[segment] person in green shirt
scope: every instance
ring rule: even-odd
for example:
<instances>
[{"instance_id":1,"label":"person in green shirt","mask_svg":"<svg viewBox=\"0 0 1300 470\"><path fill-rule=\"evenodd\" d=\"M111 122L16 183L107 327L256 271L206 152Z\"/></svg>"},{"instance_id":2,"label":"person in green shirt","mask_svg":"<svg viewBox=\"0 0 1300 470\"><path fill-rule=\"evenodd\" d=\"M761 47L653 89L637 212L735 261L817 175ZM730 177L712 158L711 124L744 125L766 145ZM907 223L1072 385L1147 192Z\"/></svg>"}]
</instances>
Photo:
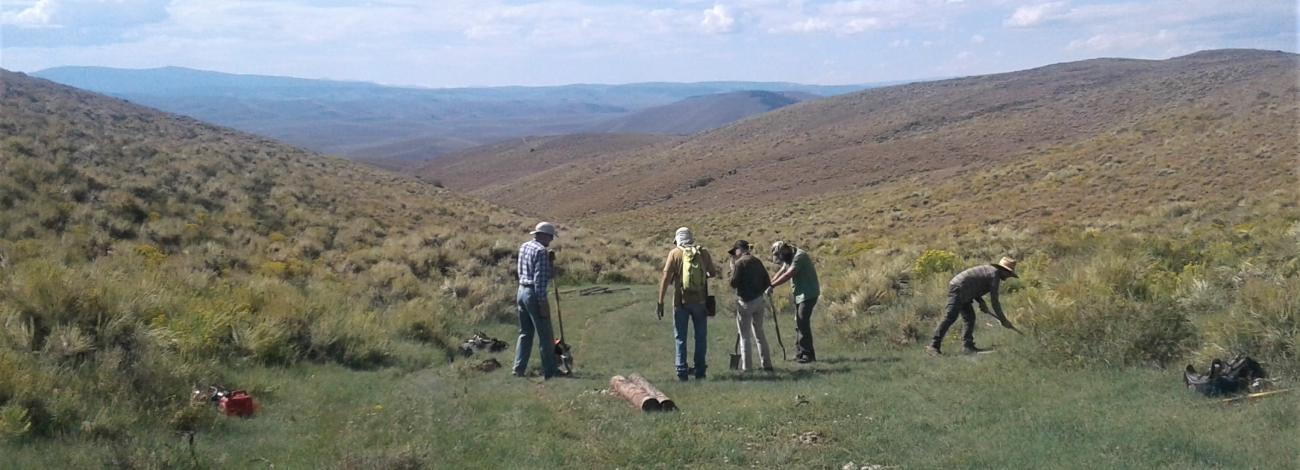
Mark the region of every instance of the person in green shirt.
<instances>
[{"instance_id":1,"label":"person in green shirt","mask_svg":"<svg viewBox=\"0 0 1300 470\"><path fill-rule=\"evenodd\" d=\"M808 363L816 361L816 356L811 328L811 317L820 295L820 286L813 261L808 253L785 241L777 241L772 246L771 252L775 262L782 265L772 282L769 291L791 280L796 311L796 363Z\"/></svg>"}]
</instances>

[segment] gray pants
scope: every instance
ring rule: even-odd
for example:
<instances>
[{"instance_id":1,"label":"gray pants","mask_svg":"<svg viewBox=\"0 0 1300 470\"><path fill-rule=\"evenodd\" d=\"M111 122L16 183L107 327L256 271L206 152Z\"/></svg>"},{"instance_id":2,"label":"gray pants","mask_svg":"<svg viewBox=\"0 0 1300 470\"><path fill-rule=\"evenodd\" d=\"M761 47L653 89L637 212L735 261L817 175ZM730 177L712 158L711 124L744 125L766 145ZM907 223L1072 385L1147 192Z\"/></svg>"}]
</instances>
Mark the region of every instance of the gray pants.
<instances>
[{"instance_id":1,"label":"gray pants","mask_svg":"<svg viewBox=\"0 0 1300 470\"><path fill-rule=\"evenodd\" d=\"M804 302L797 304L796 319L796 358L800 357L804 357L810 360L815 360L816 356L811 328L811 316L819 298L806 298Z\"/></svg>"},{"instance_id":2,"label":"gray pants","mask_svg":"<svg viewBox=\"0 0 1300 470\"><path fill-rule=\"evenodd\" d=\"M974 299L963 298L956 287L950 285L948 302L945 311L945 315L934 332L931 345L936 348L940 347L943 339L949 329L959 316L963 319L965 327L962 338L964 346L974 346L973 334L976 324L976 318L973 306Z\"/></svg>"},{"instance_id":3,"label":"gray pants","mask_svg":"<svg viewBox=\"0 0 1300 470\"><path fill-rule=\"evenodd\" d=\"M770 350L763 325L764 315L767 304L764 297L760 296L748 301L738 299L737 323L738 331L740 336L738 352L741 357L741 370L746 371L753 370L753 361L755 349L751 344L756 345L759 358L759 366L764 369L772 368Z\"/></svg>"},{"instance_id":4,"label":"gray pants","mask_svg":"<svg viewBox=\"0 0 1300 470\"><path fill-rule=\"evenodd\" d=\"M542 374L544 378L549 378L559 374L556 364L555 345L549 316L544 316L542 303L547 295L543 292L536 292L530 287L520 286L517 292L517 303L519 315L519 335L516 346L516 355L513 367L514 374L522 376L526 371L530 357L534 336L538 339L541 358Z\"/></svg>"}]
</instances>

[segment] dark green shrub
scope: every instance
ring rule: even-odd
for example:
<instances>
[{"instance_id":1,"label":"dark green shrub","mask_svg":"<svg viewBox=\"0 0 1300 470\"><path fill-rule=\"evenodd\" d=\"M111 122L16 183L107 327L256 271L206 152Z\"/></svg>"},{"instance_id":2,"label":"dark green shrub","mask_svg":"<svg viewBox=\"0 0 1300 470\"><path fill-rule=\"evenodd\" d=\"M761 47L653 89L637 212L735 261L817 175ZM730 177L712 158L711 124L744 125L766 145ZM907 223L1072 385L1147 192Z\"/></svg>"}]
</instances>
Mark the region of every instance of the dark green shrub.
<instances>
[{"instance_id":1,"label":"dark green shrub","mask_svg":"<svg viewBox=\"0 0 1300 470\"><path fill-rule=\"evenodd\" d=\"M1206 341L1218 349L1224 355L1247 354L1267 363L1269 367L1277 366L1293 373L1300 368L1300 316L1300 278L1281 279L1251 279L1242 286L1238 303L1228 310L1228 315L1214 317L1206 327Z\"/></svg>"}]
</instances>

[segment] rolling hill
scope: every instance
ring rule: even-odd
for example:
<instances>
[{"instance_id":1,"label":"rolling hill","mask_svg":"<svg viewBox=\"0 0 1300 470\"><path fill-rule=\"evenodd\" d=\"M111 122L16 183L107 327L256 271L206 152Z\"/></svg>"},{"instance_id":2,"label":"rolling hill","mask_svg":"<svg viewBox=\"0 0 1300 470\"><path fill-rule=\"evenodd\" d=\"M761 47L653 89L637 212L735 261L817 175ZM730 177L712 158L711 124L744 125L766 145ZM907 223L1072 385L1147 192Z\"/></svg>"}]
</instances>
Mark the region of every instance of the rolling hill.
<instances>
[{"instance_id":1,"label":"rolling hill","mask_svg":"<svg viewBox=\"0 0 1300 470\"><path fill-rule=\"evenodd\" d=\"M495 198L531 196L516 206L595 224L600 232L567 225L557 245L568 337L579 357L575 375L554 381L508 374L511 349L453 358L459 335L475 330L505 338L514 334L510 258L532 219L416 180L19 74L0 71L0 454L16 468L420 468L516 466L521 462L590 467L883 467L1284 468L1294 462L1297 394L1227 404L1187 391L1179 381L1180 365L1245 352L1263 361L1279 389L1294 388L1297 370L1300 215L1296 182L1297 57L1256 51L1215 51L1164 61L1099 60L885 90L791 106L693 137L626 135L534 137L473 150L448 162L449 180ZM656 289L646 283L660 266L674 227L686 224L711 248L739 236L761 244L783 237L813 250L823 289L813 321L820 361L806 365L777 360L771 372L732 371L721 365L735 338L726 310L711 322L708 378L674 382L670 322L656 316ZM943 308L951 274L1005 254L1020 257L1019 278L1004 283L1003 306L1024 334L981 326L976 338L999 353L929 357L920 347ZM640 372L678 402L681 411L645 417L605 390L611 375ZM210 383L247 389L260 401L255 419L229 419L189 393ZM786 286L773 299L773 322L793 323ZM935 441L967 452L934 452ZM592 282L615 284L582 294Z\"/></svg>"},{"instance_id":2,"label":"rolling hill","mask_svg":"<svg viewBox=\"0 0 1300 470\"><path fill-rule=\"evenodd\" d=\"M585 165L563 165L477 194L517 209L565 218L599 218L652 225L667 223L653 213L707 212L745 207L788 213L792 202L800 202L813 220L844 206L874 217L873 225L915 227L967 226L996 220L1026 222L1038 219L1112 216L1171 202L1231 201L1245 193L1293 187L1296 180L1297 56L1290 53L1224 49L1164 60L1101 59L1052 65L1031 70L874 89L784 108L662 147L649 147Z\"/></svg>"},{"instance_id":3,"label":"rolling hill","mask_svg":"<svg viewBox=\"0 0 1300 470\"><path fill-rule=\"evenodd\" d=\"M210 408L191 406L190 390L227 382L231 369L281 368L308 362L359 370L446 362L460 332L476 324L511 318L513 254L534 221L513 212L406 177L32 77L0 69L0 249L0 442L63 437L123 436L153 429L208 430L217 416ZM612 256L614 250L592 249L567 253L556 262L568 282L647 280L653 268L635 257ZM566 240L598 246L635 246L611 232L592 239L583 230L564 226Z\"/></svg>"},{"instance_id":4,"label":"rolling hill","mask_svg":"<svg viewBox=\"0 0 1300 470\"><path fill-rule=\"evenodd\" d=\"M576 165L587 166L617 158L622 154L670 145L681 139L676 137L644 134L574 134L558 136L527 137L475 148L436 157L415 170L415 174L427 180L454 190L473 193L488 191L495 187L508 186L518 179L564 165Z\"/></svg>"},{"instance_id":5,"label":"rolling hill","mask_svg":"<svg viewBox=\"0 0 1300 470\"><path fill-rule=\"evenodd\" d=\"M829 86L752 82L642 83L619 85L574 85L539 87L496 87L435 89L385 86L371 83L232 74L173 67L140 70L97 67L60 67L39 71L34 75L64 84L127 99L140 104L272 138L314 150L350 157L396 161L423 160L435 155L520 136L574 133L630 112L671 103L693 96L755 89L828 95L860 90L863 86Z\"/></svg>"},{"instance_id":6,"label":"rolling hill","mask_svg":"<svg viewBox=\"0 0 1300 470\"><path fill-rule=\"evenodd\" d=\"M795 92L742 91L736 92L692 97L670 104L637 111L630 114L599 123L588 130L592 132L685 135L693 134L721 127L743 119L804 101L822 98L821 96Z\"/></svg>"}]
</instances>

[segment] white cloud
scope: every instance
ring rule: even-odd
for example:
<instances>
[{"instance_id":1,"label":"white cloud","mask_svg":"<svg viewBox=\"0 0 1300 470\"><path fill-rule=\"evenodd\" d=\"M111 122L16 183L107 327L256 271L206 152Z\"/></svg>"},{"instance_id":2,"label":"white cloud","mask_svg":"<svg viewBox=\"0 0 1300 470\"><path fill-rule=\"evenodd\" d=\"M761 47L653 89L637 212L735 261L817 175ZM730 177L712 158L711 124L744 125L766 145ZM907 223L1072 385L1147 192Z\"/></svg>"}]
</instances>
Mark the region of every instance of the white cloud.
<instances>
[{"instance_id":1,"label":"white cloud","mask_svg":"<svg viewBox=\"0 0 1300 470\"><path fill-rule=\"evenodd\" d=\"M436 85L527 84L684 78L690 80L831 77L823 60L836 60L837 80L863 82L932 75L930 68L947 64L964 67L951 73L984 73L1109 54L1155 58L1190 48L1248 47L1296 50L1296 0L1103 0L964 0L528 0L0 0L0 23L4 24L2 67L29 71L57 65L100 65L142 67L177 65L230 71ZM701 41L706 34L736 34L737 41ZM989 16L1012 31L989 32ZM978 53L965 62L955 63L954 57L966 50ZM881 61L899 64L891 69L872 66ZM860 52L872 44L883 46L869 55Z\"/></svg>"},{"instance_id":2,"label":"white cloud","mask_svg":"<svg viewBox=\"0 0 1300 470\"><path fill-rule=\"evenodd\" d=\"M1011 27L1033 27L1054 19L1064 11L1067 6L1066 2L1051 2L1039 4L1018 7L1009 18L1004 21L1004 25Z\"/></svg>"},{"instance_id":3,"label":"white cloud","mask_svg":"<svg viewBox=\"0 0 1300 470\"><path fill-rule=\"evenodd\" d=\"M808 18L790 25L784 31L803 33L808 33L825 32L833 30L836 26L831 21L819 18Z\"/></svg>"},{"instance_id":4,"label":"white cloud","mask_svg":"<svg viewBox=\"0 0 1300 470\"><path fill-rule=\"evenodd\" d=\"M1070 41L1067 50L1085 51L1095 53L1105 53L1138 50L1158 46L1168 47L1173 46L1177 43L1177 37L1169 31L1163 29L1153 34L1141 33L1109 33L1097 34L1085 39Z\"/></svg>"},{"instance_id":5,"label":"white cloud","mask_svg":"<svg viewBox=\"0 0 1300 470\"><path fill-rule=\"evenodd\" d=\"M952 26L961 15L977 10L973 2L946 0L843 0L828 2L818 2L798 0L754 0L749 9L756 12L760 23L766 26L766 31L773 33L824 33L846 36L876 31L906 29L928 31L943 31ZM763 8L756 7L755 4L765 4ZM982 0L996 2L1002 0Z\"/></svg>"},{"instance_id":6,"label":"white cloud","mask_svg":"<svg viewBox=\"0 0 1300 470\"><path fill-rule=\"evenodd\" d=\"M847 21L841 31L846 34L854 34L881 28L883 26L883 22L877 18L854 18L854 19Z\"/></svg>"},{"instance_id":7,"label":"white cloud","mask_svg":"<svg viewBox=\"0 0 1300 470\"><path fill-rule=\"evenodd\" d=\"M55 0L41 0L29 7L13 14L7 14L0 18L0 24L8 24L23 27L39 27L50 26L50 23L57 7Z\"/></svg>"},{"instance_id":8,"label":"white cloud","mask_svg":"<svg viewBox=\"0 0 1300 470\"><path fill-rule=\"evenodd\" d=\"M720 4L715 4L712 8L705 10L701 26L704 31L711 34L722 34L735 32L736 22L735 17L730 13L726 7Z\"/></svg>"},{"instance_id":9,"label":"white cloud","mask_svg":"<svg viewBox=\"0 0 1300 470\"><path fill-rule=\"evenodd\" d=\"M0 23L20 27L62 27L103 28L122 27L159 22L167 18L167 7L171 0L40 0L21 10L0 15Z\"/></svg>"}]
</instances>

